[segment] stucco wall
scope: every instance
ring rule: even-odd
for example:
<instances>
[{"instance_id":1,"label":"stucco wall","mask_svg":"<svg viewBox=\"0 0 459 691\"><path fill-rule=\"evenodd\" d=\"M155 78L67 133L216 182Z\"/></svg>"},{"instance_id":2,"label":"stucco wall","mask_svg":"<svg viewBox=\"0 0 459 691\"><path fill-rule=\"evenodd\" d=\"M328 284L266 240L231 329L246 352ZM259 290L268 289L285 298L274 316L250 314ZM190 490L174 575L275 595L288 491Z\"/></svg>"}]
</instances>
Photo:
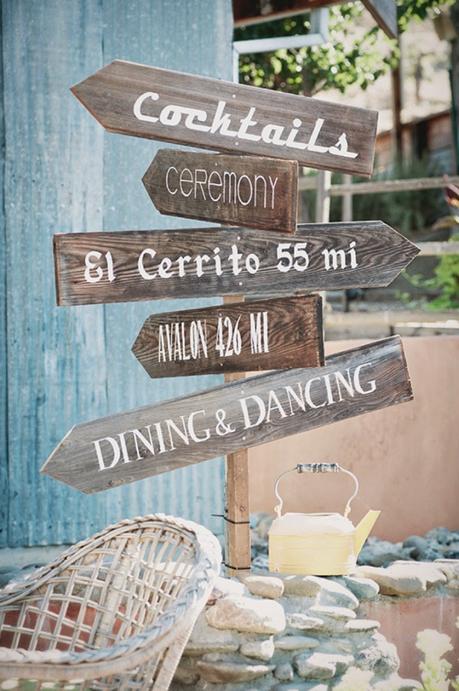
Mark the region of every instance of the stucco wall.
<instances>
[{"instance_id":1,"label":"stucco wall","mask_svg":"<svg viewBox=\"0 0 459 691\"><path fill-rule=\"evenodd\" d=\"M411 337L403 340L414 392L414 401L341 422L252 449L249 453L250 475L250 511L272 511L274 504L273 488L276 477L283 471L299 462L336 461L356 473L360 482L360 492L353 504L352 518L356 522L368 508L381 509L382 513L372 533L389 540L399 540L411 534L421 534L435 526L443 525L454 530L459 526L459 337ZM281 491L285 499L284 510L309 512L322 511L342 511L352 487L351 479L341 475L297 476L293 474L282 481ZM364 343L364 341L335 341L327 344L326 353L330 354Z\"/></svg>"}]
</instances>

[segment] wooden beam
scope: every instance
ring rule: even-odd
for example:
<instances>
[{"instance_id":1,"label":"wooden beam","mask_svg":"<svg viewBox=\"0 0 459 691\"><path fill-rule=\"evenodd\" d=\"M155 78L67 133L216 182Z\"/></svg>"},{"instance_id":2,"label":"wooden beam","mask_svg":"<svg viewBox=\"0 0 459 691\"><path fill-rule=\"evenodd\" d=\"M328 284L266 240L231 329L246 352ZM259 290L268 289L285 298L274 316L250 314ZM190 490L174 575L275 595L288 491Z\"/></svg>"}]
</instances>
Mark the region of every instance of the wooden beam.
<instances>
[{"instance_id":1,"label":"wooden beam","mask_svg":"<svg viewBox=\"0 0 459 691\"><path fill-rule=\"evenodd\" d=\"M398 37L397 6L395 0L362 0L365 7L371 14L379 26L386 34L390 38L396 39Z\"/></svg>"},{"instance_id":2,"label":"wooden beam","mask_svg":"<svg viewBox=\"0 0 459 691\"><path fill-rule=\"evenodd\" d=\"M328 223L330 216L330 201L331 179L331 171L319 171L317 177L317 194L316 198L315 221L317 223Z\"/></svg>"},{"instance_id":3,"label":"wooden beam","mask_svg":"<svg viewBox=\"0 0 459 691\"><path fill-rule=\"evenodd\" d=\"M330 192L330 196L341 196L351 193L352 195L363 194L367 194L384 193L396 191L409 191L431 189L440 189L444 187L449 183L459 185L459 176L453 176L446 179L441 177L432 178L428 178L393 180L383 180L379 181L350 184L342 184L332 185ZM317 184L315 176L304 177L299 179L299 191L316 189Z\"/></svg>"},{"instance_id":4,"label":"wooden beam","mask_svg":"<svg viewBox=\"0 0 459 691\"><path fill-rule=\"evenodd\" d=\"M250 571L251 557L249 490L248 449L240 449L234 453L228 454L225 460L225 511L224 515L225 525L225 564L229 576L241 576ZM245 378L244 373L230 373L225 375L225 383ZM237 296L228 296L224 298L224 305L235 303L244 299Z\"/></svg>"},{"instance_id":5,"label":"wooden beam","mask_svg":"<svg viewBox=\"0 0 459 691\"><path fill-rule=\"evenodd\" d=\"M417 243L417 246L420 250L419 256L439 256L444 255L459 254L459 241L447 241L443 242L423 242Z\"/></svg>"}]
</instances>

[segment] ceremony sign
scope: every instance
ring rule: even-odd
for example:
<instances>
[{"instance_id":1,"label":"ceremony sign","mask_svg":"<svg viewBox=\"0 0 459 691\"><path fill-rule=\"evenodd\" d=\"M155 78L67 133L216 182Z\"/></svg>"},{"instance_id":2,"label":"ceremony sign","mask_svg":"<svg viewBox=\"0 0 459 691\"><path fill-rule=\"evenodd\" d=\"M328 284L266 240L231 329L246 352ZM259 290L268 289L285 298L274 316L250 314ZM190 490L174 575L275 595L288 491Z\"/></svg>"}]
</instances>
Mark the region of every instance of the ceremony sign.
<instances>
[{"instance_id":1,"label":"ceremony sign","mask_svg":"<svg viewBox=\"0 0 459 691\"><path fill-rule=\"evenodd\" d=\"M305 96L300 96L147 66L130 62L115 60L72 88L72 92L106 130L117 133L239 154L243 153L296 160L303 166L367 176L372 174L378 112L355 107L338 105Z\"/></svg>"},{"instance_id":2,"label":"ceremony sign","mask_svg":"<svg viewBox=\"0 0 459 691\"><path fill-rule=\"evenodd\" d=\"M226 304L214 307L151 315L144 323L132 348L134 354L151 377L164 377L188 375L285 369L296 367L317 367L323 364L322 301L318 295L281 298L261 301Z\"/></svg>"},{"instance_id":3,"label":"ceremony sign","mask_svg":"<svg viewBox=\"0 0 459 691\"><path fill-rule=\"evenodd\" d=\"M269 229L289 233L295 233L297 218L298 162L263 157L197 153L162 148L157 154L143 177L144 186L158 211L165 214L253 228Z\"/></svg>"},{"instance_id":4,"label":"ceremony sign","mask_svg":"<svg viewBox=\"0 0 459 691\"><path fill-rule=\"evenodd\" d=\"M42 472L87 493L97 492L226 454L241 448L248 448L412 399L412 391L400 338L395 336L331 356L323 368L305 368L265 374L227 384L196 394L77 425L71 429L43 466Z\"/></svg>"},{"instance_id":5,"label":"ceremony sign","mask_svg":"<svg viewBox=\"0 0 459 691\"><path fill-rule=\"evenodd\" d=\"M240 228L210 228L185 230L133 231L59 234L54 236L57 305L73 305L188 297L212 297L216 295L278 294L312 290L388 286L419 252L417 247L385 223L378 221L365 222L299 225L297 233L286 241L286 235Z\"/></svg>"}]
</instances>

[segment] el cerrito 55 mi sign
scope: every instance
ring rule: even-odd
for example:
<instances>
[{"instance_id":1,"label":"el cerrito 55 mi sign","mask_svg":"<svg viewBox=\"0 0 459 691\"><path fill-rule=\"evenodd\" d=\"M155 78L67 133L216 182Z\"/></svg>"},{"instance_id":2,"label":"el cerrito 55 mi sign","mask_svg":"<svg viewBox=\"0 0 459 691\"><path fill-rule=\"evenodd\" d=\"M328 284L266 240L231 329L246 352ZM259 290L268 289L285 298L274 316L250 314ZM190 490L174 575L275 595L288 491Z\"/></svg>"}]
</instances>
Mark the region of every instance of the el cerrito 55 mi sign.
<instances>
[{"instance_id":1,"label":"el cerrito 55 mi sign","mask_svg":"<svg viewBox=\"0 0 459 691\"><path fill-rule=\"evenodd\" d=\"M72 88L72 92L90 112L107 130L122 134L166 141L226 152L251 154L297 160L301 165L369 176L372 172L378 112L349 106L336 105L313 98L282 93L123 61L116 60Z\"/></svg>"},{"instance_id":2,"label":"el cerrito 55 mi sign","mask_svg":"<svg viewBox=\"0 0 459 691\"><path fill-rule=\"evenodd\" d=\"M243 228L208 228L176 230L99 232L59 234L53 237L58 305L74 305L185 297L212 297L216 295L253 295L282 294L308 290L335 289L384 286L389 285L420 251L417 247L389 226L379 221L326 224L300 224L295 236Z\"/></svg>"}]
</instances>

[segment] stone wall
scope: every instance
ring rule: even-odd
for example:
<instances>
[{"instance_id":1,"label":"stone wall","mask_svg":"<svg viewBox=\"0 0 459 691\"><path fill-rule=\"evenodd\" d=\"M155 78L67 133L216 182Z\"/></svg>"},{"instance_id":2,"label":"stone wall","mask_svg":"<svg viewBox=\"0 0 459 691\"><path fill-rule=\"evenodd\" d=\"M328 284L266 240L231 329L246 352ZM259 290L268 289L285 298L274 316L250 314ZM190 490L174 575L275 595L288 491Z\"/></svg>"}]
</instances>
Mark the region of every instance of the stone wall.
<instances>
[{"instance_id":1,"label":"stone wall","mask_svg":"<svg viewBox=\"0 0 459 691\"><path fill-rule=\"evenodd\" d=\"M425 597L457 598L459 594L459 559L440 559L434 562L397 560L386 566L359 565L352 576L330 577L272 575L267 570L267 533L272 520L271 516L260 514L252 517L253 573L241 580L220 578L204 612L200 615L178 668L171 691L186 691L191 688L202 689L281 691L328 691L339 686L347 670L351 668L368 671L371 675L371 688L380 691L407 691L421 687L418 681L402 679L399 673L400 661L397 648L379 632L379 621L367 617L367 612L381 612L384 606L408 601L422 603ZM387 543L374 543L376 556L390 561ZM391 615L400 621L400 635L403 639L403 619L399 618L396 605ZM398 553L391 545L390 559L409 552ZM400 544L399 549L411 549Z\"/></svg>"},{"instance_id":2,"label":"stone wall","mask_svg":"<svg viewBox=\"0 0 459 691\"><path fill-rule=\"evenodd\" d=\"M250 575L242 581L220 578L206 609L199 618L178 668L172 688L176 691L192 688L203 689L212 684L214 688L231 690L311 689L325 691L338 683L348 668L353 667L374 672L373 683L390 682L390 688L400 690L418 688L416 681L404 681L398 676L399 660L396 648L378 632L379 622L359 617L359 603L378 597L379 587L373 579L359 577L325 578L310 576L275 577L270 575Z\"/></svg>"}]
</instances>

